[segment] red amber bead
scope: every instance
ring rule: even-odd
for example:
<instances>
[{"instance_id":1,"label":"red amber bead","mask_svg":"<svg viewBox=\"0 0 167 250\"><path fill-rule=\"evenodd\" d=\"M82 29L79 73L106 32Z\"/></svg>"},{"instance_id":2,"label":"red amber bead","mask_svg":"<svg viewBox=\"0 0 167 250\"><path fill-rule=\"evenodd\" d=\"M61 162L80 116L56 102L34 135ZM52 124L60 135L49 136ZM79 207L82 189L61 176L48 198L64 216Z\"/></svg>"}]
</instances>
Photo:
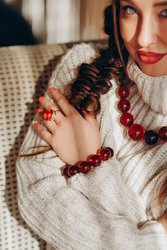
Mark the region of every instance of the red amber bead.
<instances>
[{"instance_id":1,"label":"red amber bead","mask_svg":"<svg viewBox=\"0 0 167 250\"><path fill-rule=\"evenodd\" d=\"M145 130L141 125L136 124L132 124L129 128L128 133L131 138L136 141L140 140L144 138Z\"/></svg>"},{"instance_id":2,"label":"red amber bead","mask_svg":"<svg viewBox=\"0 0 167 250\"><path fill-rule=\"evenodd\" d=\"M158 132L158 134L159 138L166 141L167 139L167 126L165 126L161 128Z\"/></svg>"},{"instance_id":3,"label":"red amber bead","mask_svg":"<svg viewBox=\"0 0 167 250\"><path fill-rule=\"evenodd\" d=\"M129 96L129 92L130 92L128 87L124 86L120 87L118 89L118 94L121 99L124 98L125 98Z\"/></svg>"},{"instance_id":4,"label":"red amber bead","mask_svg":"<svg viewBox=\"0 0 167 250\"><path fill-rule=\"evenodd\" d=\"M69 176L68 171L69 167L67 164L63 170L63 175L67 176L68 178Z\"/></svg>"},{"instance_id":5,"label":"red amber bead","mask_svg":"<svg viewBox=\"0 0 167 250\"><path fill-rule=\"evenodd\" d=\"M43 113L43 119L46 120L51 120L53 112L53 110L49 109L47 110Z\"/></svg>"},{"instance_id":6,"label":"red amber bead","mask_svg":"<svg viewBox=\"0 0 167 250\"><path fill-rule=\"evenodd\" d=\"M101 160L104 161L108 160L111 156L111 151L107 148L102 148L98 150L97 153L101 156Z\"/></svg>"},{"instance_id":7,"label":"red amber bead","mask_svg":"<svg viewBox=\"0 0 167 250\"><path fill-rule=\"evenodd\" d=\"M109 147L106 147L106 150L107 148L110 152L110 158L113 157L114 153L113 149Z\"/></svg>"},{"instance_id":8,"label":"red amber bead","mask_svg":"<svg viewBox=\"0 0 167 250\"><path fill-rule=\"evenodd\" d=\"M128 113L124 113L120 118L120 120L121 124L127 127L128 127L133 124L134 118L132 114Z\"/></svg>"},{"instance_id":9,"label":"red amber bead","mask_svg":"<svg viewBox=\"0 0 167 250\"><path fill-rule=\"evenodd\" d=\"M80 172L84 173L84 174L88 173L91 169L91 164L90 163L85 161L82 161L78 163L77 167L79 168Z\"/></svg>"},{"instance_id":10,"label":"red amber bead","mask_svg":"<svg viewBox=\"0 0 167 250\"><path fill-rule=\"evenodd\" d=\"M64 169L63 170L63 175L67 176L68 177L72 176L80 172L80 171L77 166L72 166L66 165Z\"/></svg>"},{"instance_id":11,"label":"red amber bead","mask_svg":"<svg viewBox=\"0 0 167 250\"><path fill-rule=\"evenodd\" d=\"M78 173L78 169L79 170L77 166L73 165L75 166L70 166L68 169L68 174L69 176L73 176Z\"/></svg>"},{"instance_id":12,"label":"red amber bead","mask_svg":"<svg viewBox=\"0 0 167 250\"><path fill-rule=\"evenodd\" d=\"M121 99L118 103L118 109L123 113L125 113L129 111L130 107L130 102L126 99L125 98Z\"/></svg>"},{"instance_id":13,"label":"red amber bead","mask_svg":"<svg viewBox=\"0 0 167 250\"><path fill-rule=\"evenodd\" d=\"M144 136L146 144L151 145L153 145L157 143L158 141L158 135L155 131L151 130L147 130L149 131L146 131Z\"/></svg>"},{"instance_id":14,"label":"red amber bead","mask_svg":"<svg viewBox=\"0 0 167 250\"><path fill-rule=\"evenodd\" d=\"M101 156L96 154L92 155L90 155L87 160L90 164L91 162L91 165L95 167L100 165L101 163Z\"/></svg>"}]
</instances>

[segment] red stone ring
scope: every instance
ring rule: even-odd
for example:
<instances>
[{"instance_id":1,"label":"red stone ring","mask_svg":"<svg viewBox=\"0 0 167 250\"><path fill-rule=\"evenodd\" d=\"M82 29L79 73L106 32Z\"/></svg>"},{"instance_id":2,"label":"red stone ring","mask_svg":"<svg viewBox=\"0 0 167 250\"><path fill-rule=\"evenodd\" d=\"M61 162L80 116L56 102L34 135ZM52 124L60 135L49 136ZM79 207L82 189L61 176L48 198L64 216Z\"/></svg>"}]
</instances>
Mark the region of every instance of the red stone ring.
<instances>
[{"instance_id":1,"label":"red stone ring","mask_svg":"<svg viewBox=\"0 0 167 250\"><path fill-rule=\"evenodd\" d=\"M59 110L48 109L42 113L42 118L47 121L49 121L53 120L57 112L61 110Z\"/></svg>"}]
</instances>

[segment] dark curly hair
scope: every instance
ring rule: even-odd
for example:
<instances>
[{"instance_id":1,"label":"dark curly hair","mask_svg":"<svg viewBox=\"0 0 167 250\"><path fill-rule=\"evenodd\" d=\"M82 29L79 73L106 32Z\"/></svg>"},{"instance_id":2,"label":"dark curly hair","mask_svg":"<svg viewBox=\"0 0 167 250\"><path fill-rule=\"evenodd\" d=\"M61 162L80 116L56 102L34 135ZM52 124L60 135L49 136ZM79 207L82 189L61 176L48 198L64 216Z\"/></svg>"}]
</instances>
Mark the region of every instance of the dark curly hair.
<instances>
[{"instance_id":1,"label":"dark curly hair","mask_svg":"<svg viewBox=\"0 0 167 250\"><path fill-rule=\"evenodd\" d=\"M75 81L70 85L69 89L69 93L67 97L70 103L82 114L83 111L91 112L96 116L100 111L100 95L107 93L112 86L110 80L114 78L119 84L124 85L129 82L125 69L129 55L125 47L119 31L119 1L114 0L112 5L107 7L104 12L104 29L105 33L109 36L107 49L103 49L99 51L99 55L93 62L89 64L85 63L81 64L81 65L78 71L78 75Z\"/></svg>"}]
</instances>

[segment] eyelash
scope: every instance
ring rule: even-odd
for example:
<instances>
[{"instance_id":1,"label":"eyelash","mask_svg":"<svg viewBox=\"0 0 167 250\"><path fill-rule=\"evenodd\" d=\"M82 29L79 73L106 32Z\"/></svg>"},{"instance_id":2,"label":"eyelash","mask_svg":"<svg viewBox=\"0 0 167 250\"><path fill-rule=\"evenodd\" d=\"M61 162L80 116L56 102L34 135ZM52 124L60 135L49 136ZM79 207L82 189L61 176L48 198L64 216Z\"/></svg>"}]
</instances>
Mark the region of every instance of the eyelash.
<instances>
[{"instance_id":1,"label":"eyelash","mask_svg":"<svg viewBox=\"0 0 167 250\"><path fill-rule=\"evenodd\" d=\"M124 15L132 15L137 14L137 11L134 7L130 6L126 5L128 6L124 6L120 9L122 10ZM163 18L167 18L167 9L166 9L162 11L161 10L160 16ZM130 10L134 12L132 13L128 12L128 10ZM162 14L165 13L165 15Z\"/></svg>"},{"instance_id":2,"label":"eyelash","mask_svg":"<svg viewBox=\"0 0 167 250\"><path fill-rule=\"evenodd\" d=\"M137 10L134 8L130 6L123 6L122 9L123 13L128 15L132 15L137 13ZM133 13L129 13L128 10L133 10L134 12Z\"/></svg>"},{"instance_id":3,"label":"eyelash","mask_svg":"<svg viewBox=\"0 0 167 250\"><path fill-rule=\"evenodd\" d=\"M165 18L167 18L167 9L166 9L164 10L160 13L161 18L162 17ZM164 12L165 12L165 15L161 14Z\"/></svg>"},{"instance_id":4,"label":"eyelash","mask_svg":"<svg viewBox=\"0 0 167 250\"><path fill-rule=\"evenodd\" d=\"M137 10L131 6L127 5L125 7L124 5L121 9L124 15L132 15L137 14ZM163 18L167 18L167 9L166 9L162 11L161 12L159 16ZM128 10L134 11L130 13ZM163 14L164 12L165 14L166 15Z\"/></svg>"}]
</instances>

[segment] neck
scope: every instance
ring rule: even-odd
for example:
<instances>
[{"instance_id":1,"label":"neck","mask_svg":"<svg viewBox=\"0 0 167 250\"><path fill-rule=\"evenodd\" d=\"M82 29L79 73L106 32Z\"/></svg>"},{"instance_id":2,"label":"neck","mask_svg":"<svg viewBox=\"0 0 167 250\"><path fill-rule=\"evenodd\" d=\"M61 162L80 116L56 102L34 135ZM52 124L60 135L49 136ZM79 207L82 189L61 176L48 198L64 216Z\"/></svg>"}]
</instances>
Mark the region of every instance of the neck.
<instances>
[{"instance_id":1,"label":"neck","mask_svg":"<svg viewBox=\"0 0 167 250\"><path fill-rule=\"evenodd\" d=\"M129 58L128 64L127 66L127 70L129 78L136 84L139 92L142 98L146 104L150 106L151 109L155 112L166 116L167 114L167 76L152 77L142 72L132 58Z\"/></svg>"}]
</instances>

